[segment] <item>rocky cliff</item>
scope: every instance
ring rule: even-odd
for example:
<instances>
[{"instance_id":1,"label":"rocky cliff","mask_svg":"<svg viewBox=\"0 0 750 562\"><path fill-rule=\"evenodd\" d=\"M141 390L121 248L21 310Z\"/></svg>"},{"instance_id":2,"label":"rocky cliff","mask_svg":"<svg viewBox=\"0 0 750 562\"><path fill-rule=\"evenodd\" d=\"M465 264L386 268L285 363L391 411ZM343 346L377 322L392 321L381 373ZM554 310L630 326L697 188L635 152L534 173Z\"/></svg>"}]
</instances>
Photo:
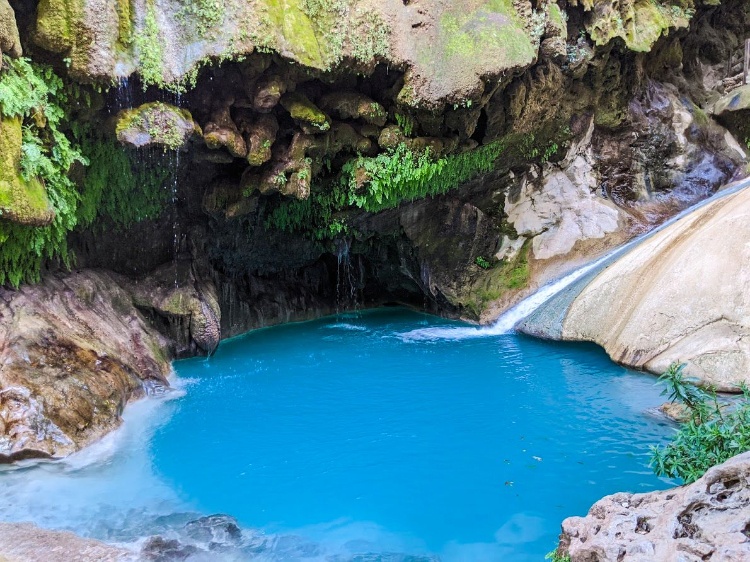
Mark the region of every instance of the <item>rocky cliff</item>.
<instances>
[{"instance_id":1,"label":"rocky cliff","mask_svg":"<svg viewBox=\"0 0 750 562\"><path fill-rule=\"evenodd\" d=\"M163 380L171 356L211 352L219 339L252 328L347 308L396 301L474 320L488 320L548 279L648 229L744 171L745 116L737 76L741 69L741 42L750 28L747 2L637 1L612 2L473 0L461 2L306 0L232 2L151 0L0 0L0 43L5 67L0 75L0 158L0 280L8 318L24 326L23 308L37 298L47 320L21 339L8 332L0 349L29 346L58 324L97 334L66 343L67 357L102 347L119 366L117 393L91 398L112 402L106 416L87 414L73 424L55 417L54 399L44 399L33 377L53 375L54 346L40 350L37 362L23 363L23 354L11 355L1 374L59 429L74 445L30 445L8 429L8 456L64 454L113 426L120 408L145 380ZM146 342L152 367L140 365L100 328L121 313ZM84 312L93 298L74 297L81 280L96 284L94 312ZM73 392L99 367L69 369Z\"/></svg>"}]
</instances>

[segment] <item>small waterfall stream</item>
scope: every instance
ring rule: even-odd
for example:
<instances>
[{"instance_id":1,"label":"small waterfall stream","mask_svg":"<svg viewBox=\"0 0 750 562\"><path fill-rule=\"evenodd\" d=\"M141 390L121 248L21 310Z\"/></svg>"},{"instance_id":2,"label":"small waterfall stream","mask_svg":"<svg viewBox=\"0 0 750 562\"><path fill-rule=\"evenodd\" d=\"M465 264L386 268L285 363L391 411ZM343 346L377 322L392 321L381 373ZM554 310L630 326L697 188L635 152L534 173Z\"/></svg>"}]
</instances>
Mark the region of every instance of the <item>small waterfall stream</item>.
<instances>
[{"instance_id":1,"label":"small waterfall stream","mask_svg":"<svg viewBox=\"0 0 750 562\"><path fill-rule=\"evenodd\" d=\"M355 272L355 267L352 263L351 252L351 239L339 239L336 243L337 271L336 290L336 314L348 309L358 310L358 298L357 280Z\"/></svg>"},{"instance_id":2,"label":"small waterfall stream","mask_svg":"<svg viewBox=\"0 0 750 562\"><path fill-rule=\"evenodd\" d=\"M560 278L549 283L502 314L495 323L488 326L476 327L444 328L438 327L415 330L401 334L401 339L414 341L431 340L458 340L502 335L512 331L516 325L538 309L553 297L586 275L608 265L644 241L706 205L716 200L737 192L750 185L750 180L744 180L699 202L677 214L652 230L615 249L598 259Z\"/></svg>"}]
</instances>

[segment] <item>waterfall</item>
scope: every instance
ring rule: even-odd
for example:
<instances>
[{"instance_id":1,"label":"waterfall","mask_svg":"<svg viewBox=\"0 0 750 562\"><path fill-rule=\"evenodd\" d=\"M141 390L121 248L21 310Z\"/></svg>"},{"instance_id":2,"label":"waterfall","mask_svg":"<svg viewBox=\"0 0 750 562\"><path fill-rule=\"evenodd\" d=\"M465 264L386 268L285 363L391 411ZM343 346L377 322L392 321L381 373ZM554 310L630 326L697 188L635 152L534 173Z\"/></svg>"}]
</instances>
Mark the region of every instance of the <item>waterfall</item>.
<instances>
[{"instance_id":1,"label":"waterfall","mask_svg":"<svg viewBox=\"0 0 750 562\"><path fill-rule=\"evenodd\" d=\"M737 192L750 185L750 179L746 179L684 210L652 230L635 238L622 246L562 277L549 283L502 314L493 325L478 327L443 327L419 329L400 334L401 339L412 341L437 340L459 340L502 335L512 331L517 324L534 312L553 297L589 273L614 261L642 242L692 213L698 209L716 200Z\"/></svg>"},{"instance_id":2,"label":"waterfall","mask_svg":"<svg viewBox=\"0 0 750 562\"><path fill-rule=\"evenodd\" d=\"M357 285L354 270L351 261L351 240L347 239L338 239L336 243L337 271L336 292L336 313L340 313L343 309L352 308L356 310L357 306Z\"/></svg>"}]
</instances>

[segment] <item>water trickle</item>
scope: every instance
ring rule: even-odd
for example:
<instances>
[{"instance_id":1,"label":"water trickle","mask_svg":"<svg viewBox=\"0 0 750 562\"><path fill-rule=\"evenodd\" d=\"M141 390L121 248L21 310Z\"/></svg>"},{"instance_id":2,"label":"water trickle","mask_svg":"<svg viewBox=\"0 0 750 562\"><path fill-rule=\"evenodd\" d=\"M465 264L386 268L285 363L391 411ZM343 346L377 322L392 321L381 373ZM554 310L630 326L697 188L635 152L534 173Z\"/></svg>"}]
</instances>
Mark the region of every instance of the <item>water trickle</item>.
<instances>
[{"instance_id":1,"label":"water trickle","mask_svg":"<svg viewBox=\"0 0 750 562\"><path fill-rule=\"evenodd\" d=\"M132 108L134 103L133 88L132 83L128 76L118 78L115 91L114 108L114 112L118 112L124 109Z\"/></svg>"},{"instance_id":2,"label":"water trickle","mask_svg":"<svg viewBox=\"0 0 750 562\"><path fill-rule=\"evenodd\" d=\"M336 244L337 270L336 295L336 310L337 314L344 310L357 310L358 306L358 301L357 276L354 265L352 264L351 249L351 239L337 239Z\"/></svg>"}]
</instances>

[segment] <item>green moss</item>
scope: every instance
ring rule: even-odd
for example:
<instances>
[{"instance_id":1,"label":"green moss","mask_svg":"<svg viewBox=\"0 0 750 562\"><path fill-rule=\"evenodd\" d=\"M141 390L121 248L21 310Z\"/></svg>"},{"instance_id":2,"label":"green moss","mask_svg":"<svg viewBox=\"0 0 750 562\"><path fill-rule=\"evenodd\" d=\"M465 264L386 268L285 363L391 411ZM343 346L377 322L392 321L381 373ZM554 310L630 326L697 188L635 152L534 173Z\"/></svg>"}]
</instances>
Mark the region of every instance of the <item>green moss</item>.
<instances>
[{"instance_id":1,"label":"green moss","mask_svg":"<svg viewBox=\"0 0 750 562\"><path fill-rule=\"evenodd\" d=\"M133 152L91 131L87 131L81 143L82 150L90 163L81 186L81 201L77 211L78 223L85 228L97 222L101 228L123 230L138 222L159 217L170 193L164 186L170 175L168 169L160 164L159 159L148 159L136 156Z\"/></svg>"},{"instance_id":2,"label":"green moss","mask_svg":"<svg viewBox=\"0 0 750 562\"><path fill-rule=\"evenodd\" d=\"M116 0L116 8L118 16L118 42L121 47L125 48L131 45L133 40L133 7L131 4L132 0Z\"/></svg>"},{"instance_id":3,"label":"green moss","mask_svg":"<svg viewBox=\"0 0 750 562\"><path fill-rule=\"evenodd\" d=\"M307 124L323 132L329 130L331 126L331 122L329 117L309 100L305 95L296 92L282 96L280 101L281 105L290 113L291 117L297 121Z\"/></svg>"},{"instance_id":4,"label":"green moss","mask_svg":"<svg viewBox=\"0 0 750 562\"><path fill-rule=\"evenodd\" d=\"M24 179L21 173L21 163L23 142L22 125L21 117L1 117L0 122L0 217L21 224L38 226L51 223L54 213L42 183L35 177Z\"/></svg>"},{"instance_id":5,"label":"green moss","mask_svg":"<svg viewBox=\"0 0 750 562\"><path fill-rule=\"evenodd\" d=\"M444 53L450 60L445 64L461 64L460 60L470 60L478 57L483 58L490 56L499 57L503 67L524 66L530 63L536 57L536 48L511 0L488 0L478 10L468 13L459 9L446 11L442 16L440 22L440 34L444 43Z\"/></svg>"},{"instance_id":6,"label":"green moss","mask_svg":"<svg viewBox=\"0 0 750 562\"><path fill-rule=\"evenodd\" d=\"M661 3L656 0L634 0L632 6L627 4L603 3L598 7L596 15L586 27L591 37L597 45L603 45L617 37L621 38L629 49L638 52L649 52L658 39L671 28L687 27L695 11L690 4L687 8L678 3Z\"/></svg>"},{"instance_id":7,"label":"green moss","mask_svg":"<svg viewBox=\"0 0 750 562\"><path fill-rule=\"evenodd\" d=\"M188 136L198 129L189 111L161 102L151 102L132 109L124 110L117 115L116 136L122 142L128 144L130 137L136 137L140 135L148 135L148 140L141 145L159 145L167 149L177 150L184 145ZM132 142L137 147L142 143Z\"/></svg>"},{"instance_id":8,"label":"green moss","mask_svg":"<svg viewBox=\"0 0 750 562\"><path fill-rule=\"evenodd\" d=\"M41 41L44 47L55 52L64 52L73 48L76 44L78 28L84 11L84 0L40 0L37 9L36 35Z\"/></svg>"},{"instance_id":9,"label":"green moss","mask_svg":"<svg viewBox=\"0 0 750 562\"><path fill-rule=\"evenodd\" d=\"M163 72L163 53L162 44L163 38L159 28L154 0L147 0L146 7L146 13L141 28L133 35L133 44L139 60L139 67L144 89L152 84L164 88L166 84Z\"/></svg>"},{"instance_id":10,"label":"green moss","mask_svg":"<svg viewBox=\"0 0 750 562\"><path fill-rule=\"evenodd\" d=\"M189 26L196 32L199 37L207 37L215 35L219 29L225 18L226 12L225 2L221 0L184 0L182 5L176 14L177 19L185 26Z\"/></svg>"},{"instance_id":11,"label":"green moss","mask_svg":"<svg viewBox=\"0 0 750 562\"><path fill-rule=\"evenodd\" d=\"M549 19L550 23L558 32L560 37L567 40L567 16L561 9L557 3L551 3L549 6Z\"/></svg>"},{"instance_id":12,"label":"green moss","mask_svg":"<svg viewBox=\"0 0 750 562\"><path fill-rule=\"evenodd\" d=\"M478 280L474 282L466 297L464 306L478 318L486 306L502 297L506 292L523 288L527 285L530 277L529 254L532 242L526 241L514 259L504 261L493 268L483 268L484 272Z\"/></svg>"}]
</instances>

